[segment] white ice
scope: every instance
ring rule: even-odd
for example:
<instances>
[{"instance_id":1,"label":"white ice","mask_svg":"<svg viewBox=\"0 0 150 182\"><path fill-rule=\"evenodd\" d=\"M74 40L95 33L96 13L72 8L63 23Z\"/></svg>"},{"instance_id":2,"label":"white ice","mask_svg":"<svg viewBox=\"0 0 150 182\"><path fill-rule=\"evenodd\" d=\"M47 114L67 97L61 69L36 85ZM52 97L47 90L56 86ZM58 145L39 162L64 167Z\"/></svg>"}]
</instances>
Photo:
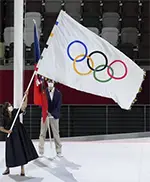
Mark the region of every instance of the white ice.
<instances>
[{"instance_id":1,"label":"white ice","mask_svg":"<svg viewBox=\"0 0 150 182\"><path fill-rule=\"evenodd\" d=\"M44 156L32 162L28 163L25 167L26 176L24 177L19 176L20 172L20 168L11 168L11 175L5 176L1 175L5 168L5 164L4 153L5 146L4 142L0 142L0 178L0 182L12 182L16 181L29 182L150 182L150 138L144 138L142 139L114 140L86 142L63 142L63 153L64 157L58 158L53 159L55 153L54 144L52 150L48 141L47 141L45 145L45 152ZM34 140L35 147L37 148L38 142Z\"/></svg>"}]
</instances>

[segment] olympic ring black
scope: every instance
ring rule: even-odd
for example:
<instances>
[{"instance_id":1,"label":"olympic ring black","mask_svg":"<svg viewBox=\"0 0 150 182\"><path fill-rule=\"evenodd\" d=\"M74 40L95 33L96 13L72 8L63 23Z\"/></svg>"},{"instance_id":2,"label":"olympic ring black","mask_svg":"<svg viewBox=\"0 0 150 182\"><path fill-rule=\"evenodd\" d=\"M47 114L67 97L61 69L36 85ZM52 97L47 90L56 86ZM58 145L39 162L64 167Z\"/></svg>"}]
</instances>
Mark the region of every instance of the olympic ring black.
<instances>
[{"instance_id":1,"label":"olympic ring black","mask_svg":"<svg viewBox=\"0 0 150 182\"><path fill-rule=\"evenodd\" d=\"M104 70L108 65L108 60L106 56L103 52L99 51L94 51L90 53L89 56L90 58L93 54L97 53L102 54L104 57L106 62L103 68L102 68L98 70L95 70L98 72ZM87 64L89 68L90 69L94 71L95 69L90 66L89 58L87 58Z\"/></svg>"}]
</instances>

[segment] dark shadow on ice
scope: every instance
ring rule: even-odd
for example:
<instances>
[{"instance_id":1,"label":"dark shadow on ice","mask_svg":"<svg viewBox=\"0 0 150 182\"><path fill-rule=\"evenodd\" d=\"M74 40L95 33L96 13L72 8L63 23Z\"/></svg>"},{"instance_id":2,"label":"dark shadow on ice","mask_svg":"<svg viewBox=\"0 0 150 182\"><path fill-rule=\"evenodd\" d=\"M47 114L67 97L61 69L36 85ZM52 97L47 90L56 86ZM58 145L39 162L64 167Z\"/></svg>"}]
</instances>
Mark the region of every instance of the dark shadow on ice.
<instances>
[{"instance_id":1,"label":"dark shadow on ice","mask_svg":"<svg viewBox=\"0 0 150 182\"><path fill-rule=\"evenodd\" d=\"M31 177L16 175L10 175L8 176L16 182L41 182L44 178L35 177Z\"/></svg>"},{"instance_id":2,"label":"dark shadow on ice","mask_svg":"<svg viewBox=\"0 0 150 182\"><path fill-rule=\"evenodd\" d=\"M58 159L53 160L50 158L43 157L45 158L49 161L49 165L47 165L42 162L38 160L37 160L33 163L39 167L41 167L45 170L49 172L55 176L56 177L60 179L65 182L78 182L74 177L72 173L67 170L67 168L73 170L79 170L79 169L81 166L70 161L69 161L64 157L61 158L57 160ZM52 164L53 162L53 166Z\"/></svg>"},{"instance_id":3,"label":"dark shadow on ice","mask_svg":"<svg viewBox=\"0 0 150 182\"><path fill-rule=\"evenodd\" d=\"M39 167L44 168L49 168L49 166L45 164L43 163L45 162L42 162L38 159L37 159L32 163Z\"/></svg>"}]
</instances>

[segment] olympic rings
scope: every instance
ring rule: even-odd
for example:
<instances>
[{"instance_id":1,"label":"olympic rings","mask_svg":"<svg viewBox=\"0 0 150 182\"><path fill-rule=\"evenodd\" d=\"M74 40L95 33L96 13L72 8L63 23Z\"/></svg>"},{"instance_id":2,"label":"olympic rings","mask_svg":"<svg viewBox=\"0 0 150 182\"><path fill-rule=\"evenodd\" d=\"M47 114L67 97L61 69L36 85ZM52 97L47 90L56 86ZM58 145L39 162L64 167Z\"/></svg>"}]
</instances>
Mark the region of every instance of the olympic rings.
<instances>
[{"instance_id":1,"label":"olympic rings","mask_svg":"<svg viewBox=\"0 0 150 182\"><path fill-rule=\"evenodd\" d=\"M93 75L96 80L100 82L104 82L102 83L110 81L112 78L111 76L109 79L105 80L101 80L96 77L96 71L101 67L105 66L106 65L101 65L97 66L94 70ZM110 69L112 73L112 75L114 75L114 71L110 66L106 66L107 68L111 68Z\"/></svg>"},{"instance_id":2,"label":"olympic rings","mask_svg":"<svg viewBox=\"0 0 150 182\"><path fill-rule=\"evenodd\" d=\"M115 60L108 65L108 59L106 55L103 52L99 51L95 51L91 52L88 56L88 51L87 47L83 42L78 40L74 40L68 45L67 50L68 57L73 61L73 68L76 73L82 76L89 75L93 70L93 75L96 81L103 82L103 83L106 82L110 81L112 79L119 80L123 79L127 76L128 70L128 69L125 63L121 60ZM72 59L72 56L70 54L69 49L70 51L70 46L75 43L80 43L85 49L85 54L81 54ZM125 72L123 76L118 77L114 76L114 71L111 66L117 62L118 62L122 63L125 69ZM86 73L82 73L77 70L76 66L76 62L80 62L84 60L86 57L87 59L87 65L89 68L91 70ZM96 53L98 53L102 55L105 59L105 64L102 64L94 68L94 62L91 56ZM101 80L97 78L96 73L97 72L104 70L106 67L107 69L107 74L108 74L110 78L105 80ZM78 58L82 57L81 58L81 59ZM91 61L91 66L90 64ZM111 70L111 74L110 72Z\"/></svg>"},{"instance_id":3,"label":"olympic rings","mask_svg":"<svg viewBox=\"0 0 150 182\"><path fill-rule=\"evenodd\" d=\"M70 46L75 43L80 43L82 46L83 44L83 46L85 49L85 55L82 56L84 57L78 60L75 61L78 62L83 61L86 57L88 53L88 51L86 45L82 42L78 40L76 40L72 42L68 45L67 49L67 53L69 57L73 62L74 60L75 59L71 57L69 50L70 50Z\"/></svg>"},{"instance_id":4,"label":"olympic rings","mask_svg":"<svg viewBox=\"0 0 150 182\"><path fill-rule=\"evenodd\" d=\"M107 68L107 72L110 77L114 79L118 80L122 79L126 77L128 71L127 67L123 61L119 60L116 60L112 62ZM112 64L113 65L115 63L118 62L122 63L125 69L125 71L124 75L120 77L116 77L110 74L109 67L110 69Z\"/></svg>"},{"instance_id":5,"label":"olympic rings","mask_svg":"<svg viewBox=\"0 0 150 182\"><path fill-rule=\"evenodd\" d=\"M104 57L106 62L104 66L103 64L104 67L99 70L97 68L96 71L100 71L104 70L107 66L108 64L108 60L106 56L103 52L99 51L94 51L90 53L89 56L90 58L93 54L97 53L102 54ZM95 69L92 68L89 63L89 57L87 60L87 64L90 69L94 71Z\"/></svg>"},{"instance_id":6,"label":"olympic rings","mask_svg":"<svg viewBox=\"0 0 150 182\"><path fill-rule=\"evenodd\" d=\"M77 59L85 55L83 54L78 55L74 60L73 63L73 67L76 73L83 76L84 75L89 75L92 71L91 69L90 71L86 73L82 73L80 72L76 69L76 65ZM92 67L93 68L94 67L94 63L91 57L87 56L86 57L91 61Z\"/></svg>"}]
</instances>

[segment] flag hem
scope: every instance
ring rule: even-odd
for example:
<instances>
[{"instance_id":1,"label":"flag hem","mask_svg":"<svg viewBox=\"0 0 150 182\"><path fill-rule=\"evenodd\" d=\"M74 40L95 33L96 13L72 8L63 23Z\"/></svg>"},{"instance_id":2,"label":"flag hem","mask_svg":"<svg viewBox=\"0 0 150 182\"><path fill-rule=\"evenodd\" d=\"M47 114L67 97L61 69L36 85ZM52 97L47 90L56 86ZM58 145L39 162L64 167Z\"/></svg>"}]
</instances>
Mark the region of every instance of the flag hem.
<instances>
[{"instance_id":1,"label":"flag hem","mask_svg":"<svg viewBox=\"0 0 150 182\"><path fill-rule=\"evenodd\" d=\"M144 74L143 75L143 79L140 86L139 90L136 95L132 103L131 104L130 108L127 110L131 110L133 105L137 102L137 98L138 94L142 92L142 85L145 79L146 75L146 72L143 68Z\"/></svg>"}]
</instances>

